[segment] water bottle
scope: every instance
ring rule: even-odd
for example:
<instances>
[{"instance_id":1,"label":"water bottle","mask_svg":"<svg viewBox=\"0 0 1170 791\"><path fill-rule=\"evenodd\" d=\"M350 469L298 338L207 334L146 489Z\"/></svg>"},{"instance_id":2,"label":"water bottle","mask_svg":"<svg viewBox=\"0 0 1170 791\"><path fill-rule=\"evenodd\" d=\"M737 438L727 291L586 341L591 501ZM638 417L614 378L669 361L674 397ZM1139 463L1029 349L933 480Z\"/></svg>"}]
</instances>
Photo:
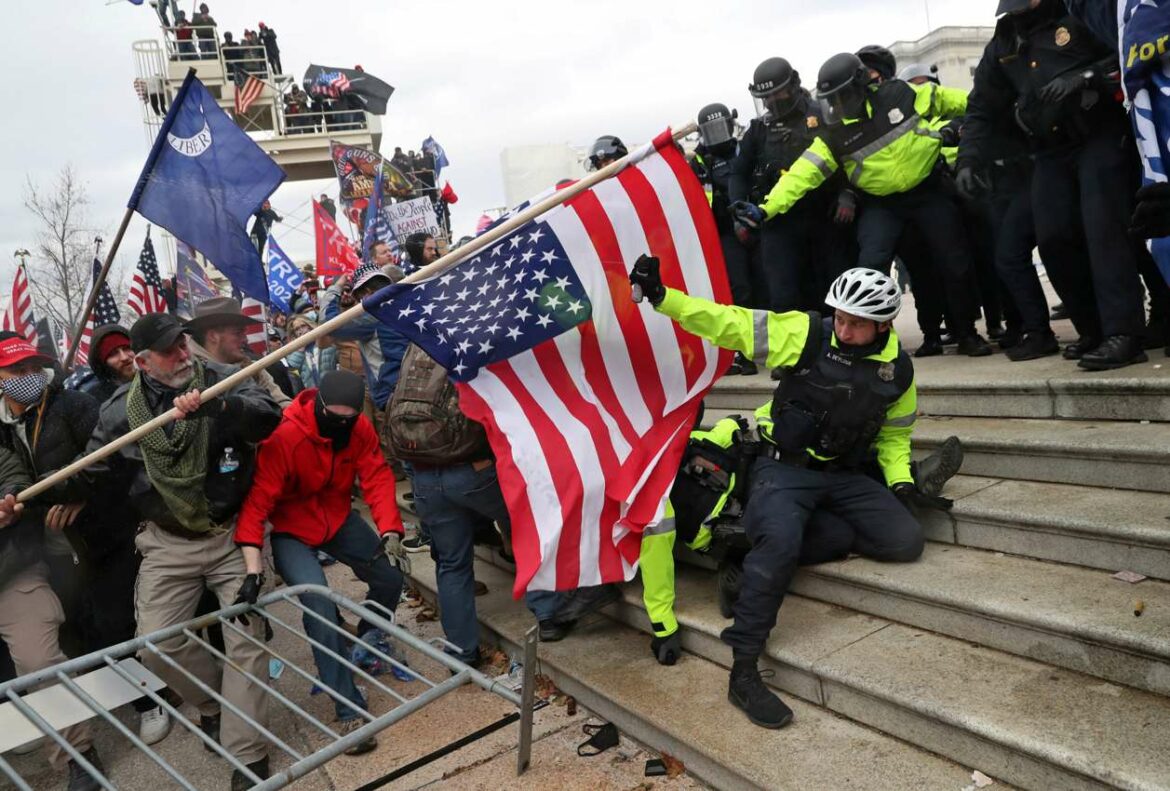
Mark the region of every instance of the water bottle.
<instances>
[{"instance_id":1,"label":"water bottle","mask_svg":"<svg viewBox=\"0 0 1170 791\"><path fill-rule=\"evenodd\" d=\"M240 466L240 461L234 454L234 447L225 447L223 454L219 460L218 465L218 472L221 474L231 474L236 472Z\"/></svg>"}]
</instances>

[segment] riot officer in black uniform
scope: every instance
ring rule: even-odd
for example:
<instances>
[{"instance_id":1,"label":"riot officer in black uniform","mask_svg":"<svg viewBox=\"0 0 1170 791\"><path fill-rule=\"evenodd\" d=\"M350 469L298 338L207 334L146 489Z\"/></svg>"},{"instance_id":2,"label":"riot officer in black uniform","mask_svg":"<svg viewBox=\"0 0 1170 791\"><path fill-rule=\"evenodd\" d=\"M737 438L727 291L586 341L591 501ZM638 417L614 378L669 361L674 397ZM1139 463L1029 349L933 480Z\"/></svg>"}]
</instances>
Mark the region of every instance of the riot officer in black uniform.
<instances>
[{"instance_id":1,"label":"riot officer in black uniform","mask_svg":"<svg viewBox=\"0 0 1170 791\"><path fill-rule=\"evenodd\" d=\"M767 298L760 290L766 290L766 283L758 266L759 260L736 234L735 221L730 209L731 200L729 191L732 163L737 151L737 141L734 135L734 121L738 114L719 102L701 108L697 119L701 141L691 160L692 168L706 188L719 233L734 304L749 308L767 304ZM737 354L729 373L734 374L753 375L758 372L757 365L745 356Z\"/></svg>"},{"instance_id":2,"label":"riot officer in black uniform","mask_svg":"<svg viewBox=\"0 0 1170 791\"><path fill-rule=\"evenodd\" d=\"M596 139L592 145L587 160L587 169L591 171L598 170L627 155L628 151L625 145L616 135L603 135Z\"/></svg>"},{"instance_id":3,"label":"riot officer in black uniform","mask_svg":"<svg viewBox=\"0 0 1170 791\"><path fill-rule=\"evenodd\" d=\"M897 63L896 58L890 50L879 45L868 45L861 48L855 53L869 71L872 82L879 83L894 79L897 71Z\"/></svg>"},{"instance_id":4,"label":"riot officer in black uniform","mask_svg":"<svg viewBox=\"0 0 1170 791\"><path fill-rule=\"evenodd\" d=\"M853 232L841 230L852 223L854 202L851 193L842 194L843 181L835 178L829 180L789 213L761 224L760 237L763 268L768 281L770 297L767 307L778 312L819 308L830 283L853 263L849 242ZM732 202L747 201L758 205L822 130L823 120L819 106L801 85L800 77L787 60L777 57L764 60L756 69L749 89L755 100L758 114L739 143L739 151L731 167L730 192ZM836 217L842 226L833 227Z\"/></svg>"},{"instance_id":5,"label":"riot officer in black uniform","mask_svg":"<svg viewBox=\"0 0 1170 791\"><path fill-rule=\"evenodd\" d=\"M988 160L986 148L999 120L1012 117L1028 135L1035 154L1033 205L1038 243L1052 279L1081 337L1064 351L1067 359L1080 359L1080 367L1092 370L1112 369L1147 360L1142 347L1144 311L1136 250L1126 234L1139 172L1128 119L1117 97L1117 51L1098 42L1084 25L1069 14L1062 0L999 0L997 30L977 69L960 148L958 184L971 192Z\"/></svg>"}]
</instances>

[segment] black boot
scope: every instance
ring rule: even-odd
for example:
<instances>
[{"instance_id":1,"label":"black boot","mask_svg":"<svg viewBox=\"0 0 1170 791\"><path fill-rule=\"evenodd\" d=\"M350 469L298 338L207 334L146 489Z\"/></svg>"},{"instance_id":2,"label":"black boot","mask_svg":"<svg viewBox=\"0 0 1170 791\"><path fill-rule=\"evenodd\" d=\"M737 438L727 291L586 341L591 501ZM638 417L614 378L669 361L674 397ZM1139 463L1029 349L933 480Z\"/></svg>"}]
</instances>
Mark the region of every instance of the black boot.
<instances>
[{"instance_id":1,"label":"black boot","mask_svg":"<svg viewBox=\"0 0 1170 791\"><path fill-rule=\"evenodd\" d=\"M1142 338L1138 336L1115 335L1107 338L1096 349L1084 353L1078 364L1079 368L1095 371L1111 370L1124 367L1132 364L1146 362L1148 357L1143 349Z\"/></svg>"},{"instance_id":2,"label":"black boot","mask_svg":"<svg viewBox=\"0 0 1170 791\"><path fill-rule=\"evenodd\" d=\"M1100 344L1101 340L1097 338L1089 336L1080 336L1077 341L1065 347L1062 354L1063 358L1067 360L1080 360L1084 354L1097 348Z\"/></svg>"},{"instance_id":3,"label":"black boot","mask_svg":"<svg viewBox=\"0 0 1170 791\"><path fill-rule=\"evenodd\" d=\"M1007 351L1007 357L1012 361L1024 361L1037 359L1059 353L1060 348L1055 336L1049 329L1048 331L1027 333L1018 344Z\"/></svg>"},{"instance_id":4,"label":"black boot","mask_svg":"<svg viewBox=\"0 0 1170 791\"><path fill-rule=\"evenodd\" d=\"M767 688L762 679L764 675L758 670L756 658L734 660L730 676L728 698L731 703L742 710L753 723L765 728L776 729L784 727L792 721L793 712L777 695Z\"/></svg>"},{"instance_id":5,"label":"black boot","mask_svg":"<svg viewBox=\"0 0 1170 791\"><path fill-rule=\"evenodd\" d=\"M937 496L942 490L946 482L960 471L964 456L963 449L959 437L949 436L935 453L915 464L915 483L919 491L929 496Z\"/></svg>"},{"instance_id":6,"label":"black boot","mask_svg":"<svg viewBox=\"0 0 1170 791\"><path fill-rule=\"evenodd\" d=\"M563 623L559 623L550 618L539 622L539 638L541 642L556 642L565 638L571 631L576 621L571 621Z\"/></svg>"},{"instance_id":7,"label":"black boot","mask_svg":"<svg viewBox=\"0 0 1170 791\"><path fill-rule=\"evenodd\" d=\"M1019 345L1022 339L1022 335L1019 329L1014 327L1009 326L1001 337L997 339L997 344L1000 350L1006 351Z\"/></svg>"},{"instance_id":8,"label":"black boot","mask_svg":"<svg viewBox=\"0 0 1170 791\"><path fill-rule=\"evenodd\" d=\"M231 791L246 791L254 786L253 781L237 769L233 771L231 779ZM269 778L269 761L267 755L265 757L254 762L246 764L247 768L263 780Z\"/></svg>"},{"instance_id":9,"label":"black boot","mask_svg":"<svg viewBox=\"0 0 1170 791\"><path fill-rule=\"evenodd\" d=\"M730 619L734 617L733 607L739 596L742 571L742 563L730 558L725 558L718 564L717 582L718 601L721 613L724 618Z\"/></svg>"},{"instance_id":10,"label":"black boot","mask_svg":"<svg viewBox=\"0 0 1170 791\"><path fill-rule=\"evenodd\" d=\"M997 340L1001 339L1007 332L1002 323L998 322L988 322L986 327L988 339Z\"/></svg>"},{"instance_id":11,"label":"black boot","mask_svg":"<svg viewBox=\"0 0 1170 791\"><path fill-rule=\"evenodd\" d=\"M957 346L957 354L971 357L980 357L992 355L993 351L990 345L976 332L972 332L959 338Z\"/></svg>"},{"instance_id":12,"label":"black boot","mask_svg":"<svg viewBox=\"0 0 1170 791\"><path fill-rule=\"evenodd\" d=\"M68 763L68 780L67 791L96 791L101 788L100 783L75 761L71 760ZM104 768L95 749L91 746L88 750L82 751L82 755L94 768L100 774L104 774Z\"/></svg>"},{"instance_id":13,"label":"black boot","mask_svg":"<svg viewBox=\"0 0 1170 791\"><path fill-rule=\"evenodd\" d=\"M914 353L914 358L922 358L941 355L944 353L944 347L940 337L936 335L928 335L924 337L923 342Z\"/></svg>"},{"instance_id":14,"label":"black boot","mask_svg":"<svg viewBox=\"0 0 1170 791\"><path fill-rule=\"evenodd\" d=\"M620 591L614 583L577 589L572 597L567 597L564 603L559 607L554 616L554 621L559 624L574 622L587 615L598 611L604 607L620 599Z\"/></svg>"}]
</instances>

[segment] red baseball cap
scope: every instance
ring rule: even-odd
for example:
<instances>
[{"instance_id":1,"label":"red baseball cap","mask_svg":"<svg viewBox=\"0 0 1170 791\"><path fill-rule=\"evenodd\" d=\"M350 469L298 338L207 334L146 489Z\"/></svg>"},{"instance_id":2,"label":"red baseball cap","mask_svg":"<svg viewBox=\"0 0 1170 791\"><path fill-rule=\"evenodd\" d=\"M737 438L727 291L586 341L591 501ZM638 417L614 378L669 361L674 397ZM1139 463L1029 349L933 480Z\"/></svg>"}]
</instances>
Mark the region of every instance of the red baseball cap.
<instances>
[{"instance_id":1,"label":"red baseball cap","mask_svg":"<svg viewBox=\"0 0 1170 791\"><path fill-rule=\"evenodd\" d=\"M13 337L0 341L0 369L15 365L26 360L35 359L46 367L52 365L52 360L41 352L28 341L20 337Z\"/></svg>"}]
</instances>

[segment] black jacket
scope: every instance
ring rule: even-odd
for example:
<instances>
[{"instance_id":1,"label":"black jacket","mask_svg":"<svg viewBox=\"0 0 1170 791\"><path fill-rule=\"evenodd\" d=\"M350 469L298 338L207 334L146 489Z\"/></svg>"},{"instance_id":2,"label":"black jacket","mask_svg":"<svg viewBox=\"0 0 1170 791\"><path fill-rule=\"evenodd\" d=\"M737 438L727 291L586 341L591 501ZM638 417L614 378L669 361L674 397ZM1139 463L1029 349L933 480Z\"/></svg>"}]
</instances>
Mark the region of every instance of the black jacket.
<instances>
[{"instance_id":1,"label":"black jacket","mask_svg":"<svg viewBox=\"0 0 1170 791\"><path fill-rule=\"evenodd\" d=\"M1104 45L1091 31L1067 10L1062 0L1045 0L1035 11L1001 18L974 75L974 87L970 95L959 155L959 166L985 166L994 158L991 141L1004 118L1014 121L1028 136L1033 149L1042 151L1080 142L1089 134L1101 129L1125 129L1125 112L1117 97L1117 85L1100 76L1117 70L1117 51ZM1088 87L1058 104L1046 103L1039 98L1040 91L1057 77L1088 71L1096 73Z\"/></svg>"},{"instance_id":2,"label":"black jacket","mask_svg":"<svg viewBox=\"0 0 1170 791\"><path fill-rule=\"evenodd\" d=\"M709 187L711 191L711 206L719 233L724 236L734 234L734 220L730 208L731 201L730 192L731 169L736 144L734 139L727 144L731 151L721 153L709 150L702 143L696 148L694 156L691 160L692 169L705 187Z\"/></svg>"},{"instance_id":3,"label":"black jacket","mask_svg":"<svg viewBox=\"0 0 1170 791\"><path fill-rule=\"evenodd\" d=\"M782 175L826 129L819 106L805 90L801 95L792 111L777 120L770 115L752 120L740 143L736 157L732 160L729 187L731 202L744 200L760 204ZM835 176L797 204L803 211L813 210L814 205L823 209L828 198L835 197L843 184Z\"/></svg>"},{"instance_id":4,"label":"black jacket","mask_svg":"<svg viewBox=\"0 0 1170 791\"><path fill-rule=\"evenodd\" d=\"M269 435L280 422L281 410L266 392L249 379L230 389L224 397L225 409L213 419L210 431L205 489L211 521L222 524L237 513L250 485L255 456L254 445ZM153 521L162 528L182 532L183 526L179 525L150 481L138 444L133 443L87 469L71 484L91 494L110 482L124 481L128 498L140 519ZM101 407L100 415L86 450L92 452L130 431L126 402L131 384L125 384ZM155 387L147 394L155 415L171 409L176 392ZM205 388L233 374L234 369L211 362L205 362ZM219 462L229 447L240 466L233 472L220 472Z\"/></svg>"}]
</instances>

